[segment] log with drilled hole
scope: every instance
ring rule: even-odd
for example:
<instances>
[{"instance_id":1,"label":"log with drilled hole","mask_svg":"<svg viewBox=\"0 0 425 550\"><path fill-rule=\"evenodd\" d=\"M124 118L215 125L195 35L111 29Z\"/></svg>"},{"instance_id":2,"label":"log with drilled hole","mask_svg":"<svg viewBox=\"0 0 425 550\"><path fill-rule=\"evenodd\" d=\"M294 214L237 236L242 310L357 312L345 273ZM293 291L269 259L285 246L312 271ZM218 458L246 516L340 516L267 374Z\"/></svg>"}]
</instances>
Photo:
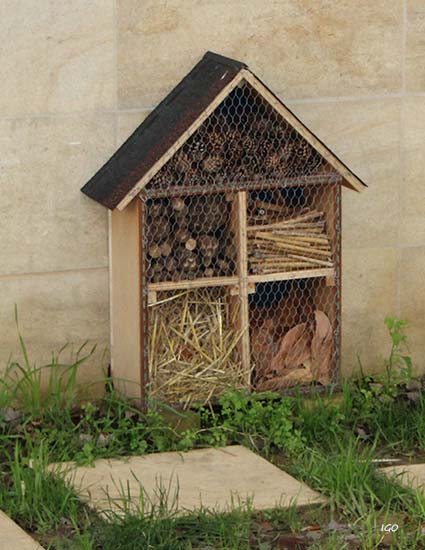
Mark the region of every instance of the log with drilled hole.
<instances>
[{"instance_id":1,"label":"log with drilled hole","mask_svg":"<svg viewBox=\"0 0 425 550\"><path fill-rule=\"evenodd\" d=\"M177 281L200 278L232 275L235 268L236 252L229 222L232 205L226 199L224 195L179 197L152 200L147 206L147 219L148 223L146 252L148 265L148 282Z\"/></svg>"}]
</instances>

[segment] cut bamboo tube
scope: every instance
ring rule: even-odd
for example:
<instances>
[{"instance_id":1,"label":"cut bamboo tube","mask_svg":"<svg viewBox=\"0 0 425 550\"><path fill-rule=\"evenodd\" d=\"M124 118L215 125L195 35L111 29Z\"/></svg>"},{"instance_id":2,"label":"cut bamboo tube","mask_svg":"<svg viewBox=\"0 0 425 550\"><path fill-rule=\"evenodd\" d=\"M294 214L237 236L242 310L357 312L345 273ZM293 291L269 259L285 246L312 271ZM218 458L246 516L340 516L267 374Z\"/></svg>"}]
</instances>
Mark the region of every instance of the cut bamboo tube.
<instances>
[{"instance_id":1,"label":"cut bamboo tube","mask_svg":"<svg viewBox=\"0 0 425 550\"><path fill-rule=\"evenodd\" d=\"M329 267L333 267L333 262L314 258L302 256L301 255L289 254L288 257L290 258L307 261L315 264L324 266Z\"/></svg>"},{"instance_id":2,"label":"cut bamboo tube","mask_svg":"<svg viewBox=\"0 0 425 550\"><path fill-rule=\"evenodd\" d=\"M301 246L299 245L287 244L286 242L282 242L279 238L277 239L272 236L263 237L264 241L265 240L271 240L275 241L277 247L287 250L302 251L308 251L314 254L320 255L329 256L329 252L327 251L321 250L317 248ZM257 239L261 239L262 237L257 235Z\"/></svg>"},{"instance_id":3,"label":"cut bamboo tube","mask_svg":"<svg viewBox=\"0 0 425 550\"><path fill-rule=\"evenodd\" d=\"M268 224L268 228L274 228L285 227L289 225L294 225L300 222L305 222L309 220L314 220L312 219L323 217L323 213L318 211L311 211L311 212L298 216L291 218L286 219L272 224ZM259 228L255 226L248 226L246 231L251 231Z\"/></svg>"},{"instance_id":4,"label":"cut bamboo tube","mask_svg":"<svg viewBox=\"0 0 425 550\"><path fill-rule=\"evenodd\" d=\"M271 267L266 267L258 271L257 273L261 273L268 274L277 273L280 271L276 268L280 266L276 266ZM311 264L306 262L299 262L291 265L286 266L282 266L285 268L289 267L292 269L296 269L303 268L311 266Z\"/></svg>"},{"instance_id":5,"label":"cut bamboo tube","mask_svg":"<svg viewBox=\"0 0 425 550\"><path fill-rule=\"evenodd\" d=\"M285 233L280 233L276 231L275 233L277 236L281 236L288 240L290 240L296 242L316 243L319 244L329 244L329 239L325 236L321 237L317 236L314 237L301 235L289 235Z\"/></svg>"}]
</instances>

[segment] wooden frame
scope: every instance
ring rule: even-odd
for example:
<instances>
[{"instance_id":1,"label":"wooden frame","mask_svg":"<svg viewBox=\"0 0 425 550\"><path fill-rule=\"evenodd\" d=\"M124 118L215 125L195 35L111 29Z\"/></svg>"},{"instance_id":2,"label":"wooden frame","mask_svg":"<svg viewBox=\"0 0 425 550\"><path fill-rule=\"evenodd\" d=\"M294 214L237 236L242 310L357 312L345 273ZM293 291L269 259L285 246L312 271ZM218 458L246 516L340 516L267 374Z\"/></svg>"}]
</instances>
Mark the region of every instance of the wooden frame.
<instances>
[{"instance_id":1,"label":"wooden frame","mask_svg":"<svg viewBox=\"0 0 425 550\"><path fill-rule=\"evenodd\" d=\"M238 291L239 311L239 329L242 335L239 347L242 365L243 369L250 374L250 344L249 325L248 286L247 236L247 191L236 193L232 206L232 223L235 240L237 255ZM247 383L250 384L250 379Z\"/></svg>"},{"instance_id":2,"label":"wooden frame","mask_svg":"<svg viewBox=\"0 0 425 550\"><path fill-rule=\"evenodd\" d=\"M122 393L146 403L149 339L148 306L157 302L157 292L220 287L228 308L237 307L237 316L229 316L242 332L239 345L241 360L248 373L255 351L255 339L251 337L256 329L254 309L260 296L249 297L252 293L271 293L270 288L277 288L279 296L288 297L291 289L311 287L318 306L322 304L334 328L339 328L341 287L340 266L341 235L340 218L341 184L360 192L367 186L337 156L286 107L278 97L241 63L209 52L195 69L196 79L189 75L133 134L109 161L81 190L91 198L112 209L110 221L112 348L112 372L116 386ZM228 254L224 246L206 263L201 247L195 242L193 265L200 263L197 272L188 263L161 265L152 250L145 250L146 233L146 200L204 194L219 193L230 195L232 204L230 224L236 255L233 250ZM207 169L204 163L209 147L218 154L210 137L200 140L205 150L198 156L187 142L203 124L217 123L215 113L234 90L263 108L273 121L279 121L285 130L277 141L274 131L266 125L272 139L264 135L264 148L254 144L263 139L261 127L252 126L254 134L241 142L244 154L262 156L271 161L240 172L241 158L231 158L228 167L218 158L220 169ZM246 227L252 211L246 209L250 191L303 187L311 189L310 203L326 219L327 237L321 241L302 234L291 240L285 233L264 223L265 231L251 234L257 227ZM152 179L174 155L184 157L187 149L189 156L180 166L175 166L168 179ZM243 140L242 127L229 134L227 144L225 124L221 132L217 132L219 151L226 152L234 139ZM200 276L204 274L232 275L172 281L183 277ZM327 162L320 168L311 147ZM288 139L288 155L276 151ZM298 161L304 157L307 167L298 174ZM286 131L287 127L295 129L294 144ZM273 309L264 301L264 318ZM290 310L294 304L275 301ZM239 111L233 102L229 114ZM164 282L148 283L147 269L152 280ZM280 250L286 250L284 262L280 256ZM333 242L333 256L328 242ZM160 252L164 258L172 253ZM178 223L172 213L173 223ZM304 256L312 252L310 259ZM294 271L282 271L285 267ZM312 281L297 283L303 279Z\"/></svg>"},{"instance_id":3,"label":"wooden frame","mask_svg":"<svg viewBox=\"0 0 425 550\"><path fill-rule=\"evenodd\" d=\"M184 144L202 124L220 103L244 80L248 83L302 136L312 145L343 178L348 187L359 192L363 190L366 186L352 171L285 106L253 73L246 69L242 69L216 97L202 113L167 151L135 185L132 189L121 201L117 206L118 210L123 210L138 194L164 165Z\"/></svg>"},{"instance_id":4,"label":"wooden frame","mask_svg":"<svg viewBox=\"0 0 425 550\"><path fill-rule=\"evenodd\" d=\"M113 211L111 217L111 267L112 283L111 287L112 317L112 361L111 368L115 386L119 391L129 397L136 398L142 403L144 392L142 375L143 371L143 361L144 341L142 315L143 299L142 301L141 274L142 264L141 233L142 229L140 211L140 201L136 200L131 203L125 211L121 212L117 210Z\"/></svg>"},{"instance_id":5,"label":"wooden frame","mask_svg":"<svg viewBox=\"0 0 425 550\"><path fill-rule=\"evenodd\" d=\"M334 303L336 296L336 282L339 278L338 266L326 268L320 267L281 272L261 274L248 274L247 209L247 198L249 191L243 191L235 192L229 191L228 195L232 196L232 204L230 224L230 231L233 235L237 255L236 258L237 274L233 276L200 278L193 280L170 281L147 283L147 302L152 306L157 300L157 292L189 289L218 287L227 288L231 307L239 307L238 328L243 334L239 345L241 361L244 368L250 375L251 371L249 294L255 293L256 284L277 281L283 281L321 278L319 293L331 296ZM324 191L315 186L312 203L320 210L324 211L332 242L336 243L340 233L340 228L337 224L335 213L337 202L336 187L340 195L340 186L335 184ZM337 313L336 309L329 312L333 327L337 321ZM146 380L147 372L140 378ZM247 380L247 385L251 386L251 380Z\"/></svg>"},{"instance_id":6,"label":"wooden frame","mask_svg":"<svg viewBox=\"0 0 425 550\"><path fill-rule=\"evenodd\" d=\"M202 124L215 109L227 96L243 79L243 73L238 73L235 77L215 98L196 120L152 167L136 184L132 189L117 206L118 210L123 210L138 194L161 168L191 136Z\"/></svg>"}]
</instances>

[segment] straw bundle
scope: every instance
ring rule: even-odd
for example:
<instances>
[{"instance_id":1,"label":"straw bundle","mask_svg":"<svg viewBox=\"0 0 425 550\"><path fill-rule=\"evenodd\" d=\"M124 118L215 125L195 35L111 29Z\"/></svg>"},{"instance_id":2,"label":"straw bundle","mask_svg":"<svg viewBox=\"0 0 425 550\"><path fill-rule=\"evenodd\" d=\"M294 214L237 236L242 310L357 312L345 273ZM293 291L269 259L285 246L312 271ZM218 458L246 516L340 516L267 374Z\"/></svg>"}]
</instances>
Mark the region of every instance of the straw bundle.
<instances>
[{"instance_id":1,"label":"straw bundle","mask_svg":"<svg viewBox=\"0 0 425 550\"><path fill-rule=\"evenodd\" d=\"M237 327L238 313L237 308L230 308L224 299L219 289L195 289L176 294L164 293L158 294L158 301L150 306L149 315L150 332L149 351L149 392L152 397L161 401L187 408L192 402L207 403L227 389L246 386L249 380L249 373L243 370L239 359L238 346L242 333Z\"/></svg>"}]
</instances>

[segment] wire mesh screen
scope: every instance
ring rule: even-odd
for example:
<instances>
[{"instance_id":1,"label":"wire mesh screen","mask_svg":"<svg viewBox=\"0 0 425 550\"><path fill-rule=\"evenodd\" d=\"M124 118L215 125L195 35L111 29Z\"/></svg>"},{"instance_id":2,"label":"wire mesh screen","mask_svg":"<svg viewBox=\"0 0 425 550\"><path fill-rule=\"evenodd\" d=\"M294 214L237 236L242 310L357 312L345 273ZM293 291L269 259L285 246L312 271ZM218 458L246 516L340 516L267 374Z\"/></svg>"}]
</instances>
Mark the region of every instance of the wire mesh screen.
<instances>
[{"instance_id":1,"label":"wire mesh screen","mask_svg":"<svg viewBox=\"0 0 425 550\"><path fill-rule=\"evenodd\" d=\"M247 244L249 273L260 274L319 268L333 268L335 264L337 239L336 240L334 198L331 192L332 184L311 186L291 187L269 191L251 192L248 204Z\"/></svg>"},{"instance_id":2,"label":"wire mesh screen","mask_svg":"<svg viewBox=\"0 0 425 550\"><path fill-rule=\"evenodd\" d=\"M232 205L225 193L220 194L175 197L171 199L150 199L147 203L148 218L147 235L147 247L148 263L147 276L149 282L190 280L203 277L228 276L236 274L236 253L231 224Z\"/></svg>"},{"instance_id":3,"label":"wire mesh screen","mask_svg":"<svg viewBox=\"0 0 425 550\"><path fill-rule=\"evenodd\" d=\"M228 388L246 386L259 390L285 390L295 385L326 384L336 382L339 351L340 188L338 184L328 184L272 189L145 199L145 298L150 300L148 310L147 361L150 396L186 408L194 402L207 403ZM245 301L247 314L243 316Z\"/></svg>"},{"instance_id":4,"label":"wire mesh screen","mask_svg":"<svg viewBox=\"0 0 425 550\"><path fill-rule=\"evenodd\" d=\"M340 177L326 160L291 126L247 83L233 90L196 131L148 183L146 192L155 196L177 194L187 192L198 193L205 189L221 189L272 186L283 183L297 185L304 182L322 181L324 176L331 180Z\"/></svg>"},{"instance_id":5,"label":"wire mesh screen","mask_svg":"<svg viewBox=\"0 0 425 550\"><path fill-rule=\"evenodd\" d=\"M164 292L158 293L157 300L149 306L149 354L148 367L150 384L149 391L151 398L186 408L193 403L207 403L216 398L226 389L247 387L250 383L250 367L242 364L240 353L240 345L243 332L239 320L239 308L225 290L217 288L201 288L190 290Z\"/></svg>"},{"instance_id":6,"label":"wire mesh screen","mask_svg":"<svg viewBox=\"0 0 425 550\"><path fill-rule=\"evenodd\" d=\"M296 385L308 385L314 382L325 385L336 381L339 348L338 344L339 322L336 308L335 289L327 287L323 280L316 278L262 283L257 285L255 293L250 296L250 324L251 354L253 369L253 386L260 391L272 390L276 391L285 390Z\"/></svg>"},{"instance_id":7,"label":"wire mesh screen","mask_svg":"<svg viewBox=\"0 0 425 550\"><path fill-rule=\"evenodd\" d=\"M328 384L336 381L339 351L340 178L325 160L250 87L246 85L234 90L151 180L141 197L144 203L143 245L146 348L145 369L150 396L185 408L195 401L205 403L217 398L226 388L246 386L260 390L285 390L293 385Z\"/></svg>"}]
</instances>

